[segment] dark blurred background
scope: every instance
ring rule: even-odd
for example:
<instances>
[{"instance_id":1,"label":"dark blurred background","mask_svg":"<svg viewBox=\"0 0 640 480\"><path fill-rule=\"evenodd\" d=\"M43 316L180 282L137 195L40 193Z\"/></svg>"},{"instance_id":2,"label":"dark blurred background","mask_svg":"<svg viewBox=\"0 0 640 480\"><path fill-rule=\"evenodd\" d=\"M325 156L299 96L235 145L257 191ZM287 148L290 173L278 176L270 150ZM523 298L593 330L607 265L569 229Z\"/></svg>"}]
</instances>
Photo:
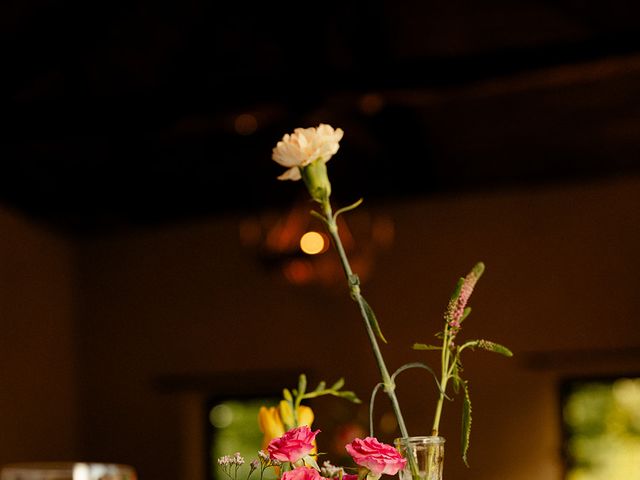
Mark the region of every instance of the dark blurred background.
<instances>
[{"instance_id":1,"label":"dark blurred background","mask_svg":"<svg viewBox=\"0 0 640 480\"><path fill-rule=\"evenodd\" d=\"M456 279L482 259L488 268L472 300L474 313L464 326L469 338L485 337L508 345L517 354L511 361L477 353L465 366L474 397L474 436L469 471L459 459L459 403L446 406L443 434L448 438L445 479L562 480L567 462L560 388L568 379L640 375L639 283L640 259L640 5L630 1L341 1L304 6L293 2L72 2L49 0L11 0L0 3L0 133L0 462L82 459L131 463L145 479L204 480L207 462L207 404L229 395L265 395L295 384L298 372L307 372L311 383L346 376L348 386L365 399L379 379L356 310L342 286L331 251L313 262L297 249L272 250L274 238L297 238L309 225L300 183L276 181L282 169L269 158L278 139L295 128L328 123L346 131L338 153L329 164L336 205L365 197L365 205L349 218L350 252L390 344L383 349L391 368L426 358L407 348L415 341L428 342L440 325L442 310ZM412 433L428 433L434 393L430 379L410 371L397 387ZM330 443L332 414L362 424L365 413L318 401L317 425ZM385 441L397 434L388 420L389 405L380 399L377 412Z\"/></svg>"},{"instance_id":2,"label":"dark blurred background","mask_svg":"<svg viewBox=\"0 0 640 480\"><path fill-rule=\"evenodd\" d=\"M0 15L2 43L2 144L1 199L35 218L76 232L150 224L286 202L292 192L271 179L280 170L269 161L271 148L285 131L322 122L342 127L347 132L342 147L349 161L335 162L335 181L367 197L403 196L609 176L638 171L638 95L640 67L637 2L625 1L424 2L330 2L309 10L295 2L261 3L189 1L179 2L77 2L28 0L3 2Z\"/></svg>"}]
</instances>

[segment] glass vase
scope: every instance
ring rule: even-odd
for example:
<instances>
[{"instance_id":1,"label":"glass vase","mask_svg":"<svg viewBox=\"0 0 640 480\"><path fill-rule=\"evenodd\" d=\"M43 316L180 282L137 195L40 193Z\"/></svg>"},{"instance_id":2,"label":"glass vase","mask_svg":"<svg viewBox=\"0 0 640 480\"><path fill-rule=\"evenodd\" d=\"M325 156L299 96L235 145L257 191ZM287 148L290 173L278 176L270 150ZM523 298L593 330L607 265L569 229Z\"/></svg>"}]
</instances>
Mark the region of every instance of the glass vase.
<instances>
[{"instance_id":1,"label":"glass vase","mask_svg":"<svg viewBox=\"0 0 640 480\"><path fill-rule=\"evenodd\" d=\"M39 462L37 463L24 463L5 465L0 471L0 480L137 480L137 476L134 468L124 465L96 463L66 462Z\"/></svg>"},{"instance_id":2,"label":"glass vase","mask_svg":"<svg viewBox=\"0 0 640 480\"><path fill-rule=\"evenodd\" d=\"M400 480L442 480L443 476L444 445L445 441L444 437L435 436L414 436L416 437L397 438L394 443L402 455L407 459L407 463L404 469L399 472Z\"/></svg>"}]
</instances>

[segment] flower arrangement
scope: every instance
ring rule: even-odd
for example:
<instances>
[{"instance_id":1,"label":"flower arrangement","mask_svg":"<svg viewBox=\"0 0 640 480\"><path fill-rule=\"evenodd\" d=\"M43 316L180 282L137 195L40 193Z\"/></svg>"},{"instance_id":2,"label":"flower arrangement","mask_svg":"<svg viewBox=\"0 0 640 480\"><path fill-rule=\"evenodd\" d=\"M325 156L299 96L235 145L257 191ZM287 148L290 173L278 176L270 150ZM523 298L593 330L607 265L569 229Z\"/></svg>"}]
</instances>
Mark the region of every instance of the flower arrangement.
<instances>
[{"instance_id":1,"label":"flower arrangement","mask_svg":"<svg viewBox=\"0 0 640 480\"><path fill-rule=\"evenodd\" d=\"M406 461L394 447L381 443L376 438L355 439L344 447L357 465L357 473L347 474L344 468L335 466L326 460L320 468L316 460L317 454L316 437L321 430L312 431L310 426L313 421L313 411L307 406L302 404L303 400L329 395L360 403L359 399L352 391L342 390L344 380L340 379L328 388L325 382L320 382L315 389L307 392L307 379L303 373L299 378L297 389L283 389L283 400L275 407L261 407L258 416L258 421L260 428L264 434L263 449L258 452L258 457L250 462L247 480L257 470L262 480L266 470L271 468L275 470L281 480L320 480L327 479L350 480L377 480L383 474L394 475L405 466ZM232 480L237 480L239 470L246 460L237 453L219 458L218 462L225 474Z\"/></svg>"},{"instance_id":2,"label":"flower arrangement","mask_svg":"<svg viewBox=\"0 0 640 480\"><path fill-rule=\"evenodd\" d=\"M349 474L341 467L337 467L326 461L320 469L312 454L315 449L315 437L321 430L312 431L308 426L301 426L289 430L285 434L270 441L266 451L262 450L258 452L258 457L251 462L247 480L258 470L261 480L263 479L265 471L270 468L278 469L280 480L324 480L328 479L347 480L378 480L383 474L394 475L404 467L407 461L394 447L380 442L372 437L361 439L357 438L344 447L358 466L357 473ZM218 462L225 474L232 480L237 480L240 467L245 463L245 459L238 453L219 458Z\"/></svg>"},{"instance_id":3,"label":"flower arrangement","mask_svg":"<svg viewBox=\"0 0 640 480\"><path fill-rule=\"evenodd\" d=\"M258 459L251 463L249 475L259 468L261 480L265 469L275 467L283 480L318 480L324 478L375 480L384 474L393 475L405 469L414 480L420 478L424 466L413 453L402 456L396 448L379 442L373 435L373 408L376 395L381 388L388 396L395 415L402 441L410 438L395 391L397 375L410 368L421 368L429 371L434 378L438 394L430 437L437 438L445 399L452 400L449 390L450 384L454 394L463 393L462 423L462 456L466 465L470 438L471 418L471 404L468 382L462 378L462 353L467 350L481 349L510 357L512 352L502 345L483 339L460 342L459 337L463 323L472 310L466 305L485 267L483 263L477 263L465 277L459 279L444 312L444 322L436 335L440 344L415 343L412 349L440 352L440 374L425 363L415 362L403 365L391 374L385 362L378 341L386 343L374 311L363 295L358 275L353 272L340 237L337 221L338 217L357 208L363 199L334 211L330 202L331 188L326 164L338 150L343 131L322 123L316 128L298 128L291 134L286 134L273 150L272 159L287 169L278 179L296 181L302 179L312 199L320 208L309 213L321 221L331 238L345 275L350 296L358 306L382 381L375 386L370 398L369 415L370 436L364 439L356 439L344 447L358 466L358 474L348 474L343 467L334 467L326 461L322 468L317 465L315 438L319 431L310 431L313 415L311 408L301 405L302 400L328 394L359 402L354 393L341 390L344 382L340 381L327 389L323 381L314 391L306 392L306 377L301 375L298 388L291 391L284 389L283 399L277 407L261 408L259 415L260 428L265 435L262 449ZM224 457L218 460L232 480L236 480L238 466L244 461L237 455L233 457ZM439 477L428 473L426 479L441 478L442 453L429 448L426 458L427 470L433 463L440 470Z\"/></svg>"}]
</instances>

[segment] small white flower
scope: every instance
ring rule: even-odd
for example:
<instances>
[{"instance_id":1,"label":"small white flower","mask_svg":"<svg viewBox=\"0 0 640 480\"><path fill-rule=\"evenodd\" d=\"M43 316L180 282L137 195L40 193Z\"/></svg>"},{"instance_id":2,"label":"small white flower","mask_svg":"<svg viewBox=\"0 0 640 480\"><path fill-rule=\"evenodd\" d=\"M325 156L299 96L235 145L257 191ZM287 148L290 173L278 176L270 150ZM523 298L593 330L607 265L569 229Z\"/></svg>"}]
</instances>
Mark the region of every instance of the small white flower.
<instances>
[{"instance_id":1,"label":"small white flower","mask_svg":"<svg viewBox=\"0 0 640 480\"><path fill-rule=\"evenodd\" d=\"M345 473L343 468L335 466L327 460L323 464L321 468L321 473L323 477L328 478L340 478Z\"/></svg>"},{"instance_id":2,"label":"small white flower","mask_svg":"<svg viewBox=\"0 0 640 480\"><path fill-rule=\"evenodd\" d=\"M296 128L293 134L286 134L273 150L272 160L289 169L277 178L281 180L297 180L301 178L300 168L304 167L319 159L325 163L339 150L339 142L342 138L344 133L340 128L336 129L326 124L321 124L316 128Z\"/></svg>"},{"instance_id":3,"label":"small white flower","mask_svg":"<svg viewBox=\"0 0 640 480\"><path fill-rule=\"evenodd\" d=\"M218 458L218 464L224 467L235 466L239 466L245 463L245 459L241 456L239 452L237 452L232 456L226 455L222 457Z\"/></svg>"},{"instance_id":4,"label":"small white flower","mask_svg":"<svg viewBox=\"0 0 640 480\"><path fill-rule=\"evenodd\" d=\"M275 459L270 458L269 454L263 450L259 450L258 453L259 458L260 462L264 467L273 466L277 466L281 465L281 462Z\"/></svg>"}]
</instances>

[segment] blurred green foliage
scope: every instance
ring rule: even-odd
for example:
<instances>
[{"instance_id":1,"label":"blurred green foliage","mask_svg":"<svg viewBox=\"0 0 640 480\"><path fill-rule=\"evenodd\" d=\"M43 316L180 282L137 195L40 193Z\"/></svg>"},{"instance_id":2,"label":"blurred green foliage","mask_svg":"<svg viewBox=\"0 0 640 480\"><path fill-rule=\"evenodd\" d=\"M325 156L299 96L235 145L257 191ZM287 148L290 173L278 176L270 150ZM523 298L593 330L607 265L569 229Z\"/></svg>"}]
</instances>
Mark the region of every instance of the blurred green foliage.
<instances>
[{"instance_id":1,"label":"blurred green foliage","mask_svg":"<svg viewBox=\"0 0 640 480\"><path fill-rule=\"evenodd\" d=\"M569 434L567 447L571 465L567 471L566 480L640 480L640 378L621 378L611 382L590 382L575 384L566 400L563 413L563 418Z\"/></svg>"},{"instance_id":2,"label":"blurred green foliage","mask_svg":"<svg viewBox=\"0 0 640 480\"><path fill-rule=\"evenodd\" d=\"M217 459L225 455L232 455L238 452L245 458L245 462L238 474L238 479L244 479L249 471L249 463L257 458L257 454L261 447L263 436L258 427L258 411L262 405L271 406L277 404L277 399L269 398L261 399L239 400L227 400L214 405L209 412L210 427L212 431L210 450L211 454L211 470L213 478L217 480L228 479L218 464ZM264 476L265 480L276 479L273 469L266 469ZM259 478L259 473L254 476Z\"/></svg>"}]
</instances>

